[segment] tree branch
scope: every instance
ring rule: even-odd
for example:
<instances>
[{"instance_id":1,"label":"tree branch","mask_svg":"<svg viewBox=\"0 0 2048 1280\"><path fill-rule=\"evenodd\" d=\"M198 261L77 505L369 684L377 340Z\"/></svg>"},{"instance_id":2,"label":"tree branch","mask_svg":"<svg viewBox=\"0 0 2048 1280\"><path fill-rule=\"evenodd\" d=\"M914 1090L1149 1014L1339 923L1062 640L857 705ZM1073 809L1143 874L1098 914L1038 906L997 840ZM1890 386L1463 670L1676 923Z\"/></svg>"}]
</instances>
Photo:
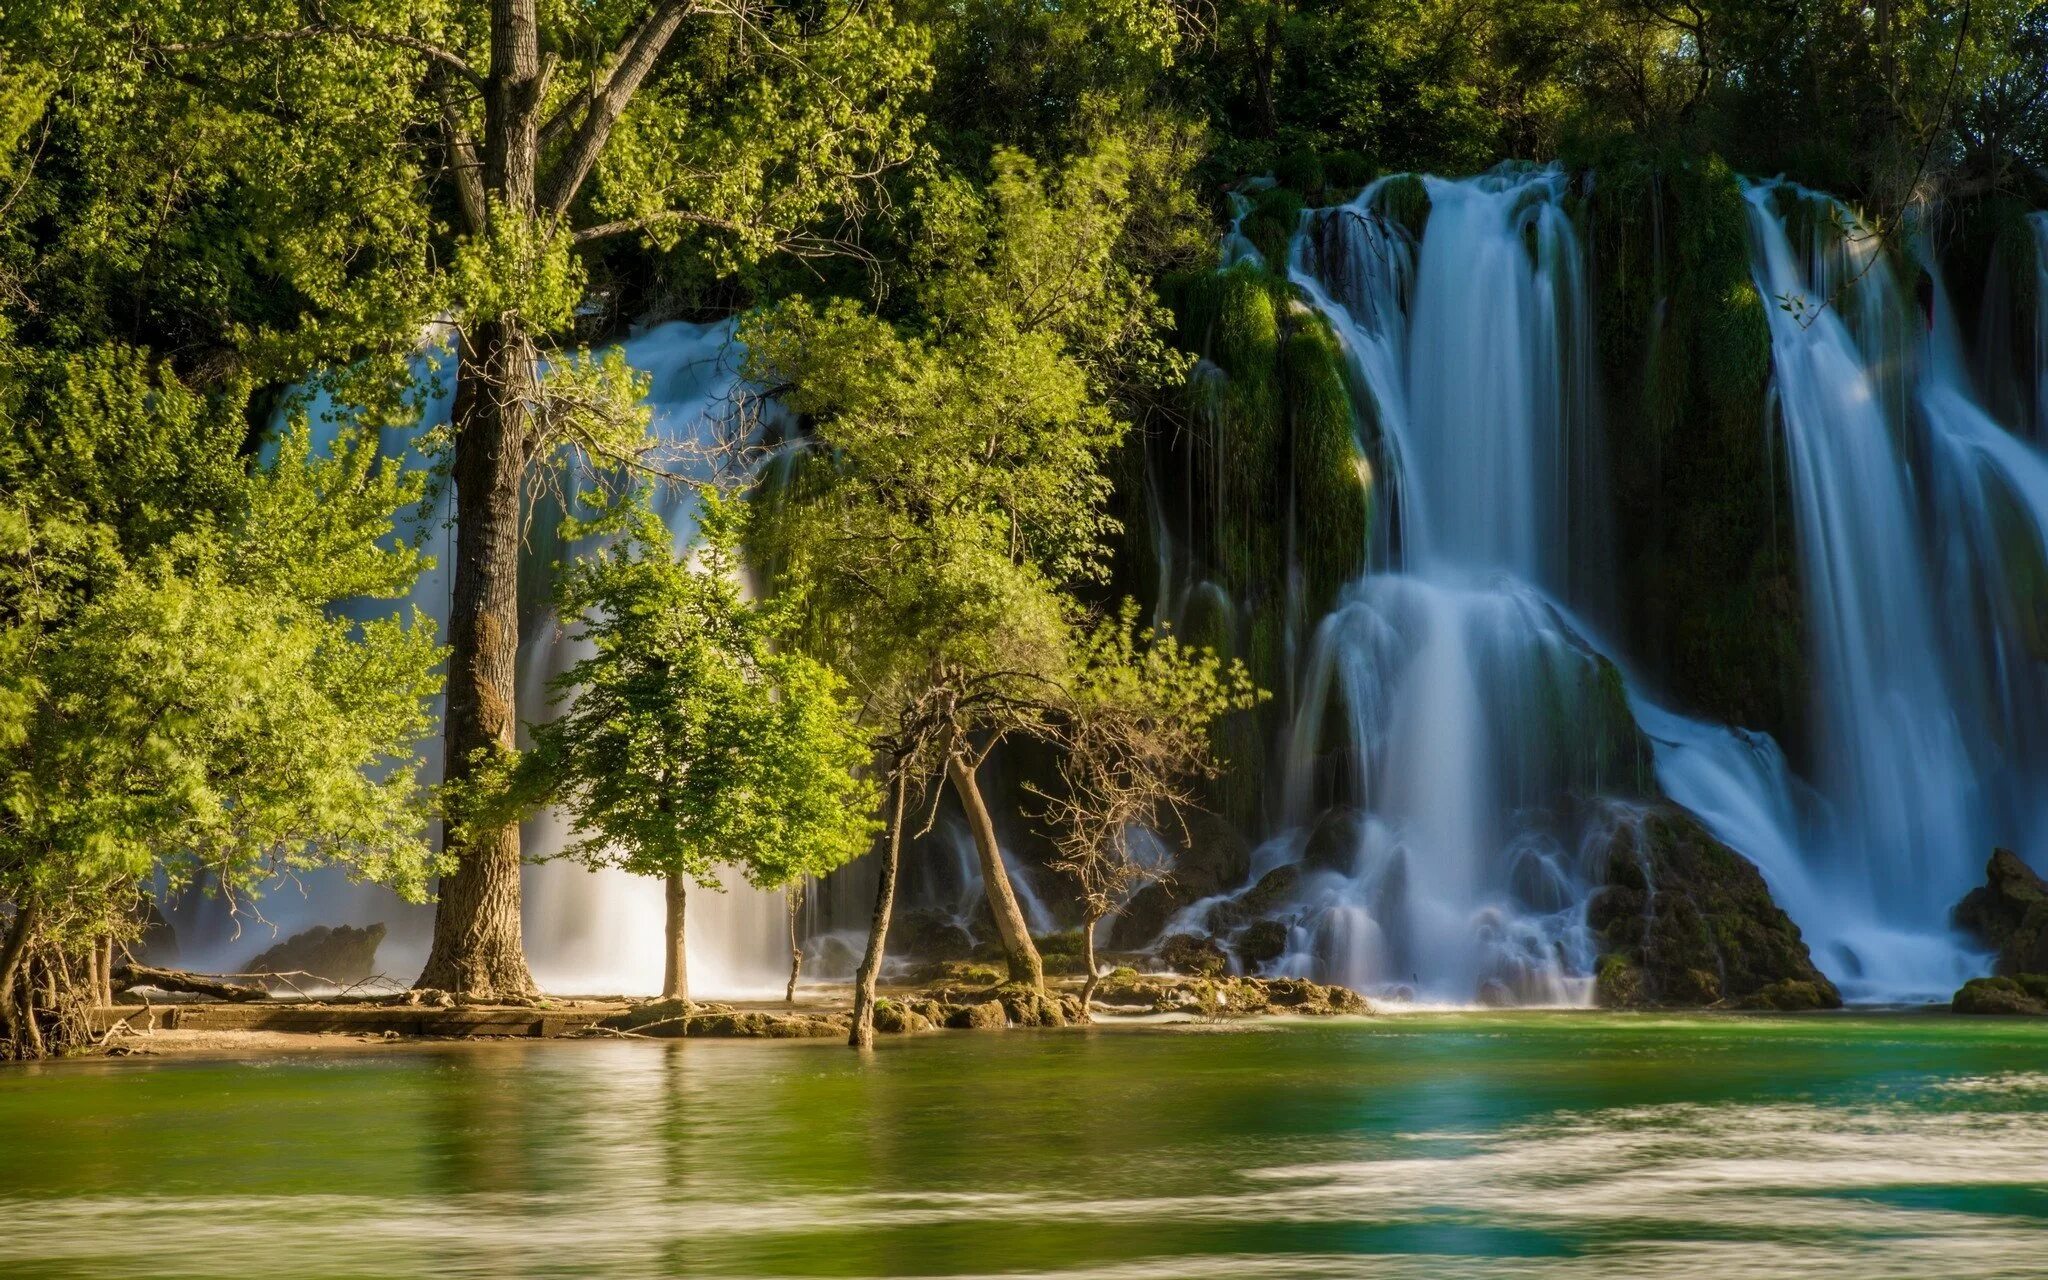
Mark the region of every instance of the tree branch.
<instances>
[{"instance_id":1,"label":"tree branch","mask_svg":"<svg viewBox=\"0 0 2048 1280\"><path fill-rule=\"evenodd\" d=\"M547 185L541 203L543 208L559 217L568 208L602 152L612 128L686 17L697 11L695 0L659 0L610 61L611 71L590 98L588 109Z\"/></svg>"},{"instance_id":2,"label":"tree branch","mask_svg":"<svg viewBox=\"0 0 2048 1280\"><path fill-rule=\"evenodd\" d=\"M742 230L741 225L729 220L682 210L670 210L641 217L620 219L577 230L572 237L576 244L652 228L659 225L678 222L735 232Z\"/></svg>"}]
</instances>

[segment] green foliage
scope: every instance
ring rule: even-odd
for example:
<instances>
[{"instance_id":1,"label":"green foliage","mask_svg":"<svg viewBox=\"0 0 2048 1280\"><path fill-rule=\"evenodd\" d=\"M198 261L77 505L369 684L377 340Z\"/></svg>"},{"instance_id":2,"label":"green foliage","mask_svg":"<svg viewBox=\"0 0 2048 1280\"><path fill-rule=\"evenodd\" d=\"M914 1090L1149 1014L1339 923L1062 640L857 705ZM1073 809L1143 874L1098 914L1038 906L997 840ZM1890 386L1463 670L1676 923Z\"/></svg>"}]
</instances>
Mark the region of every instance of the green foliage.
<instances>
[{"instance_id":1,"label":"green foliage","mask_svg":"<svg viewBox=\"0 0 2048 1280\"><path fill-rule=\"evenodd\" d=\"M692 559L677 559L666 525L635 499L623 537L564 568L557 607L594 651L553 682L558 717L531 729L534 745L517 770L525 797L557 799L568 806L576 838L564 851L570 858L653 876L684 876L717 888L719 867L735 867L750 883L769 888L825 873L866 851L874 833L875 785L861 772L870 752L838 677L824 665L779 645L787 625L783 610L743 599L735 557L742 511L706 493L702 542Z\"/></svg>"}]
</instances>

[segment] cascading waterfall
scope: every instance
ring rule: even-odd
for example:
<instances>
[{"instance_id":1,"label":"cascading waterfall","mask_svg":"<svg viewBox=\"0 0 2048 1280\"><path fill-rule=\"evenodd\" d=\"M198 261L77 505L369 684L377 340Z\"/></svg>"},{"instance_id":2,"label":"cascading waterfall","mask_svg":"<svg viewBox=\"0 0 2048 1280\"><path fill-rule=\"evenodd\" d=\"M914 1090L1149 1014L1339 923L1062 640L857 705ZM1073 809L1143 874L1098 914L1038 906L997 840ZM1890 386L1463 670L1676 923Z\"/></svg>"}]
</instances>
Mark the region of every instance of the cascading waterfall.
<instances>
[{"instance_id":1,"label":"cascading waterfall","mask_svg":"<svg viewBox=\"0 0 2048 1280\"><path fill-rule=\"evenodd\" d=\"M568 842L567 820L549 811L529 822L521 834L530 863L523 872L524 932L530 964L542 989L557 992L654 993L662 977L663 896L660 882L614 870L591 871L566 861L546 861ZM650 377L651 432L667 466L682 471L704 466L704 450L734 410L738 382L731 325L659 324L619 344L629 364ZM693 992L700 995L780 994L788 963L783 897L754 889L732 875L723 892L692 888L687 938ZM378 966L391 978L405 982L422 967L431 940L432 908L405 904L377 886L352 884L335 872L276 888L256 906L280 938L315 924L388 924ZM216 902L190 901L174 914L185 963L230 971L273 940L272 928L246 921L238 931ZM399 608L421 607L445 633L450 606L454 503L452 485L437 484L428 506L404 519L401 536L417 539L435 562ZM528 723L547 716L547 681L582 657L582 648L543 610L522 636L520 714ZM454 383L443 352L416 356L417 378L432 394L417 425L383 430L379 451L417 469L435 465L419 448L422 436L449 424ZM695 535L695 494L674 488L656 498L680 548ZM329 446L345 416L321 393L306 408L316 449ZM528 582L546 582L550 556L536 549L521 570ZM438 777L441 742L437 736L423 744L429 778ZM375 616L393 606L372 600L346 606L356 616Z\"/></svg>"},{"instance_id":2,"label":"cascading waterfall","mask_svg":"<svg viewBox=\"0 0 2048 1280\"><path fill-rule=\"evenodd\" d=\"M1585 299L1578 241L1561 203L1568 182L1560 170L1503 170L1468 181L1425 180L1432 212L1420 243L1382 207L1392 178L1374 184L1348 207L1307 218L1294 243L1290 276L1336 331L1390 463L1396 561L1358 580L1314 633L1288 755L1287 802L1292 823L1307 823L1326 790L1344 806L1309 834L1300 828L1263 848L1255 871L1307 859L1290 950L1275 966L1377 991L1406 988L1425 1000L1572 1003L1586 999L1594 953L1583 910L1592 885L1578 855L1577 818L1552 803L1580 773L1606 765L1600 743L1582 751L1564 740L1600 717L1597 708L1610 670L1545 593L1567 589L1576 504L1594 499ZM1332 703L1342 708L1347 769L1333 787L1316 779Z\"/></svg>"},{"instance_id":3,"label":"cascading waterfall","mask_svg":"<svg viewBox=\"0 0 2048 1280\"><path fill-rule=\"evenodd\" d=\"M1787 447L1814 663L1817 772L1806 804L1794 803L1782 759L1730 733L1684 724L1661 726L1660 776L1669 792L1755 861L1846 994L1867 999L1941 999L1981 965L1949 925L1949 909L1977 880L1992 844L2008 844L2038 862L2048 810L2048 684L2042 673L2044 547L2048 549L2048 460L1985 413L1970 383L1938 265L1920 245L1922 287L1909 296L1869 231L1838 201L1780 182L1749 185L1754 274L1770 308L1776 404Z\"/></svg>"}]
</instances>

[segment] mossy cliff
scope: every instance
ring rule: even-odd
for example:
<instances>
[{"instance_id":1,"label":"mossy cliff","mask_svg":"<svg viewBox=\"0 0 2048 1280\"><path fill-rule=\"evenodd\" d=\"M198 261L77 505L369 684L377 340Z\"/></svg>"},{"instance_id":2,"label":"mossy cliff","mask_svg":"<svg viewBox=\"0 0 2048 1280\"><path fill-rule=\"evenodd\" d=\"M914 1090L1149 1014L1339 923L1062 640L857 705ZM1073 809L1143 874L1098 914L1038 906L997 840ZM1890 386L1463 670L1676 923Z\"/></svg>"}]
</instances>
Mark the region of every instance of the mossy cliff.
<instances>
[{"instance_id":1,"label":"mossy cliff","mask_svg":"<svg viewBox=\"0 0 2048 1280\"><path fill-rule=\"evenodd\" d=\"M1720 159L1623 143L1577 160L1594 171L1578 213L1593 285L1621 579L1621 625L1627 648L1687 709L1717 720L1767 730L1797 755L1804 740L1806 666L1786 467L1778 439L1765 420L1770 354L1767 318L1749 268L1748 208L1735 175Z\"/></svg>"},{"instance_id":2,"label":"mossy cliff","mask_svg":"<svg viewBox=\"0 0 2048 1280\"><path fill-rule=\"evenodd\" d=\"M1182 345L1203 358L1189 385L1183 429L1158 432L1147 441L1148 458L1125 460L1124 485L1146 481L1147 545L1154 563L1170 562L1171 580L1155 584L1185 640L1242 660L1273 699L1261 710L1234 716L1221 727L1218 747L1227 768L1211 797L1241 830L1261 827L1268 749L1290 707L1291 651L1365 563L1371 470L1360 461L1353 396L1336 337L1283 278L1253 262L1165 281ZM1271 261L1285 260L1285 240L1302 206L1298 195L1268 190L1246 220L1246 235L1273 242L1259 246Z\"/></svg>"}]
</instances>

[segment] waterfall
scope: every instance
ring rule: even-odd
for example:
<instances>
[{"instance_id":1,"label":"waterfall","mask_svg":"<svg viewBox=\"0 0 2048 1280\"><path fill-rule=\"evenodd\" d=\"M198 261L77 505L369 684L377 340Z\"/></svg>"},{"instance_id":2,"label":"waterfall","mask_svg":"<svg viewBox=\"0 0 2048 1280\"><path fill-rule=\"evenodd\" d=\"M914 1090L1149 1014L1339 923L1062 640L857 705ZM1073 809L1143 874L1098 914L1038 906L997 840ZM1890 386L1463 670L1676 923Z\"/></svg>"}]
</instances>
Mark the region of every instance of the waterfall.
<instances>
[{"instance_id":1,"label":"waterfall","mask_svg":"<svg viewBox=\"0 0 2048 1280\"><path fill-rule=\"evenodd\" d=\"M1420 242L1385 209L1385 178L1342 209L1307 216L1293 246L1289 277L1333 326L1388 459L1398 555L1351 586L1312 638L1287 761L1288 820L1305 825L1316 811L1318 757L1331 707L1341 707L1346 771L1325 789L1340 803L1309 830L1300 824L1262 853L1261 866L1300 858L1307 867L1292 949L1274 968L1444 1002L1581 1003L1589 996L1594 947L1584 919L1592 884L1575 815L1556 802L1577 778L1592 782L1606 765L1600 704L1611 668L1552 598L1570 587L1575 505L1594 498L1587 313L1579 242L1561 202L1569 187L1561 170L1504 169L1471 180L1424 179L1431 210Z\"/></svg>"},{"instance_id":2,"label":"waterfall","mask_svg":"<svg viewBox=\"0 0 2048 1280\"><path fill-rule=\"evenodd\" d=\"M541 987L551 992L648 994L658 991L662 974L663 894L660 882L614 870L593 871L553 857L569 840L567 818L551 810L526 823L522 833L526 857L536 860L523 870L524 936L532 969ZM666 467L683 472L707 466L701 450L733 410L738 382L731 325L660 324L619 344L629 364L648 375L652 434ZM731 874L723 892L693 887L689 895L687 940L693 994L706 997L780 994L788 965L783 896L752 888ZM378 966L390 978L407 982L422 967L431 941L432 907L408 905L378 886L352 884L330 871L276 887L256 905L280 938L315 924L388 924ZM445 633L451 598L454 504L452 484L438 482L423 509L405 514L398 536L419 541L435 562L404 602L354 602L342 607L352 616L369 617L419 605ZM230 970L273 941L271 929L247 920L238 933L217 903L187 901L173 914L186 964ZM578 661L584 651L544 609L528 609L520 652L520 715L528 723L547 715L546 682ZM450 423L454 381L446 352L433 346L415 357L415 377L427 397L418 423L381 432L381 454L422 470L435 464L422 450L423 438ZM656 499L680 548L695 536L695 494L672 488ZM329 447L349 415L324 393L315 393L306 407L316 449ZM553 544L544 519L537 519L521 578L545 584ZM438 735L422 745L429 777L437 777L442 743ZM545 599L545 590L522 593L530 602Z\"/></svg>"},{"instance_id":3,"label":"waterfall","mask_svg":"<svg viewBox=\"0 0 2048 1280\"><path fill-rule=\"evenodd\" d=\"M1659 777L1672 796L1701 814L1723 839L1755 860L1827 969L1851 999L1942 999L1983 963L1950 928L1950 907L1978 881L1993 843L2009 844L2036 863L2048 850L2048 681L2043 674L2048 528L2048 458L1990 418L1971 385L1936 258L1924 242L1916 246L1921 287L1909 294L1868 229L1841 203L1785 182L1749 184L1754 277L1770 308L1776 414L1785 437L1814 668L1815 776L1803 799L1776 749L1749 736L1669 718L1647 727L1660 742Z\"/></svg>"}]
</instances>

